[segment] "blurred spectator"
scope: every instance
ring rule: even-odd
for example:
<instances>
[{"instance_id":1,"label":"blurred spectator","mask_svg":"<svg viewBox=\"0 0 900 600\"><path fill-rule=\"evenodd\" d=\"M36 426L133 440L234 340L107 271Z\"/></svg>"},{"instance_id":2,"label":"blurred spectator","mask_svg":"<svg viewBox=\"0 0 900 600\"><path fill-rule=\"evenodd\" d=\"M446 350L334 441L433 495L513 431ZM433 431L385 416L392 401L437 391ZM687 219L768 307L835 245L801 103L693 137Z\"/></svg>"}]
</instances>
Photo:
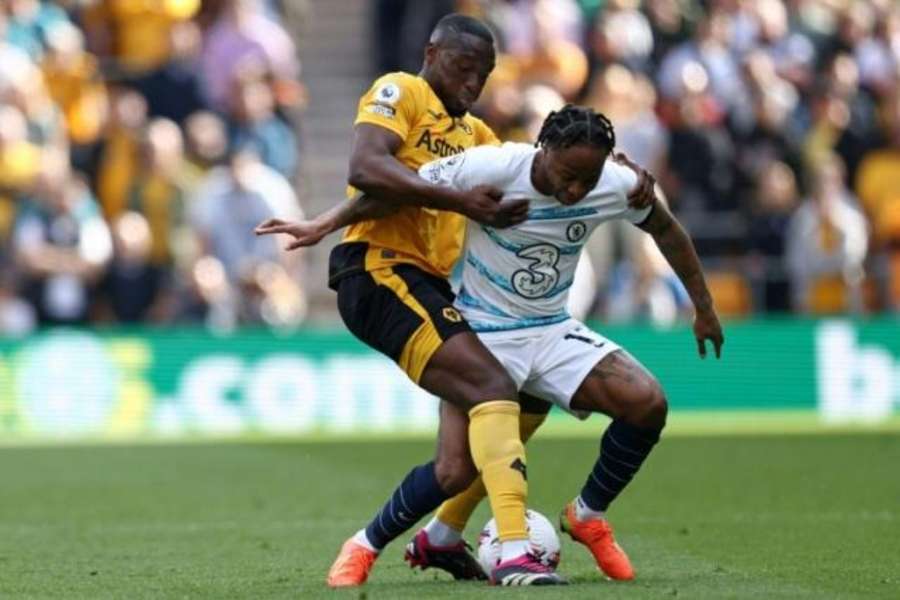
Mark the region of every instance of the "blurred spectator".
<instances>
[{"instance_id":1,"label":"blurred spectator","mask_svg":"<svg viewBox=\"0 0 900 600\"><path fill-rule=\"evenodd\" d=\"M646 0L645 8L653 35L652 54L653 65L659 65L663 57L667 55L673 48L680 45L688 39L700 14L698 3L691 0Z\"/></svg>"},{"instance_id":2,"label":"blurred spectator","mask_svg":"<svg viewBox=\"0 0 900 600\"><path fill-rule=\"evenodd\" d=\"M275 113L275 99L270 85L263 72L246 65L248 70L235 74L234 88L231 94L231 107L232 125L230 135L230 146L236 148L252 148L261 159L263 163L277 171L288 180L293 180L297 173L297 140L292 128Z\"/></svg>"},{"instance_id":3,"label":"blurred spectator","mask_svg":"<svg viewBox=\"0 0 900 600\"><path fill-rule=\"evenodd\" d=\"M522 140L532 144L537 139L548 113L561 109L565 104L563 97L551 87L544 85L532 85L524 91L521 118L523 132Z\"/></svg>"},{"instance_id":4,"label":"blurred spectator","mask_svg":"<svg viewBox=\"0 0 900 600\"><path fill-rule=\"evenodd\" d=\"M111 58L127 78L133 80L160 68L170 60L172 49L173 30L187 24L200 8L200 0L137 1L131 0L96 0L88 5L83 15L83 22L87 30L91 49L101 56Z\"/></svg>"},{"instance_id":5,"label":"blurred spectator","mask_svg":"<svg viewBox=\"0 0 900 600\"><path fill-rule=\"evenodd\" d=\"M32 197L25 201L21 209L14 229L13 250L25 277L27 294L43 323L83 323L88 319L93 286L102 275L113 251L108 228L87 186L71 174L63 156L44 157L39 182Z\"/></svg>"},{"instance_id":6,"label":"blurred spectator","mask_svg":"<svg viewBox=\"0 0 900 600\"><path fill-rule=\"evenodd\" d=\"M762 171L777 161L783 161L796 170L802 167L800 144L797 140L800 135L798 121L799 94L794 85L779 76L775 69L774 61L769 54L759 51L751 51L745 59L744 68L752 101L751 112L747 115L748 119L744 123L731 122L736 146L736 184L742 205L748 206L754 204L754 191L758 182L765 181Z\"/></svg>"},{"instance_id":7,"label":"blurred spectator","mask_svg":"<svg viewBox=\"0 0 900 600\"><path fill-rule=\"evenodd\" d=\"M52 148L61 152L68 152L68 141L65 123L61 111L48 94L43 75L37 64L22 60L22 55L12 52L2 57L11 59L9 63L4 63L3 73L0 77L0 102L7 103L19 109L26 120L28 140L43 148Z\"/></svg>"},{"instance_id":8,"label":"blurred spectator","mask_svg":"<svg viewBox=\"0 0 900 600\"><path fill-rule=\"evenodd\" d=\"M620 65L614 64L602 70L598 75L585 102L608 116L614 124L618 149L624 152L634 161L655 173L660 173L664 167L668 145L668 133L654 111L656 100L655 91L651 82L641 75L635 73Z\"/></svg>"},{"instance_id":9,"label":"blurred spectator","mask_svg":"<svg viewBox=\"0 0 900 600\"><path fill-rule=\"evenodd\" d=\"M150 231L150 245L148 262L159 269L172 263L179 237L184 238L185 210L186 194L181 180L184 143L180 129L174 122L164 119L153 119L144 131L140 146L140 159L128 190L127 209L139 213L146 218Z\"/></svg>"},{"instance_id":10,"label":"blurred spectator","mask_svg":"<svg viewBox=\"0 0 900 600\"><path fill-rule=\"evenodd\" d=\"M273 77L276 84L294 85L299 75L300 66L293 41L281 25L270 19L264 12L260 0L227 0L222 14L207 33L203 50L201 64L206 83L208 97L213 106L223 112L229 109L229 97L234 88L237 75L248 65L261 64Z\"/></svg>"},{"instance_id":11,"label":"blurred spectator","mask_svg":"<svg viewBox=\"0 0 900 600\"><path fill-rule=\"evenodd\" d=\"M900 310L900 93L895 92L895 97L885 100L883 109L884 123L884 142L882 146L865 155L858 170L855 186L864 210L872 225L874 247L878 258L885 263L881 268L886 274L887 301L894 311Z\"/></svg>"},{"instance_id":12,"label":"blurred spectator","mask_svg":"<svg viewBox=\"0 0 900 600\"><path fill-rule=\"evenodd\" d=\"M152 261L152 249L153 241L150 227L147 221L141 214L129 211L122 214L112 222L112 237L114 254L103 283L103 289L108 309L115 321L129 323L149 320L154 321L161 321L170 316L163 313L160 302L162 289L166 285L167 271Z\"/></svg>"},{"instance_id":13,"label":"blurred spectator","mask_svg":"<svg viewBox=\"0 0 900 600\"><path fill-rule=\"evenodd\" d=\"M0 337L21 337L33 331L37 323L37 318L34 309L30 303L19 295L18 284L16 274L10 265L0 264Z\"/></svg>"},{"instance_id":14,"label":"blurred spectator","mask_svg":"<svg viewBox=\"0 0 900 600\"><path fill-rule=\"evenodd\" d=\"M594 56L603 64L618 63L638 71L644 71L649 67L653 48L653 33L648 18L638 10L640 0L612 0L607 3L605 10L597 18L593 43Z\"/></svg>"},{"instance_id":15,"label":"blurred spectator","mask_svg":"<svg viewBox=\"0 0 900 600\"><path fill-rule=\"evenodd\" d=\"M0 193L7 193L16 194L27 190L34 181L40 169L41 149L28 140L27 122L22 112L12 105L0 105Z\"/></svg>"},{"instance_id":16,"label":"blurred spectator","mask_svg":"<svg viewBox=\"0 0 900 600\"><path fill-rule=\"evenodd\" d=\"M854 179L861 157L877 142L877 113L875 104L869 93L860 88L859 70L851 55L847 53L837 53L826 65L824 76L824 84L831 93L842 101L846 108L846 124L832 145L846 165L849 179Z\"/></svg>"},{"instance_id":17,"label":"blurred spectator","mask_svg":"<svg viewBox=\"0 0 900 600\"><path fill-rule=\"evenodd\" d=\"M804 90L811 83L815 58L815 48L809 38L801 32L790 29L787 8L782 0L758 0L751 3L756 17L758 37L755 43L759 51L766 53L771 57L779 77Z\"/></svg>"},{"instance_id":18,"label":"blurred spectator","mask_svg":"<svg viewBox=\"0 0 900 600\"><path fill-rule=\"evenodd\" d=\"M695 37L678 46L664 57L659 67L658 75L659 91L666 100L677 101L690 91L691 82L685 79L685 71L691 65L698 65L704 71L710 95L727 111L739 110L745 105L746 91L735 56L730 46L732 21L729 15L722 10L714 9L700 20Z\"/></svg>"},{"instance_id":19,"label":"blurred spectator","mask_svg":"<svg viewBox=\"0 0 900 600\"><path fill-rule=\"evenodd\" d=\"M456 2L452 0L432 0L428 2L417 0L376 0L372 3L373 19L373 53L376 70L380 73L397 71L418 72L421 66L425 46L434 27L442 17L454 11Z\"/></svg>"},{"instance_id":20,"label":"blurred spectator","mask_svg":"<svg viewBox=\"0 0 900 600\"><path fill-rule=\"evenodd\" d=\"M184 127L186 151L183 167L182 179L189 195L193 195L207 176L212 168L219 166L226 154L228 147L228 141L225 123L216 114L206 111L200 111L191 115L186 119Z\"/></svg>"},{"instance_id":21,"label":"blurred spectator","mask_svg":"<svg viewBox=\"0 0 900 600\"><path fill-rule=\"evenodd\" d=\"M36 62L41 60L49 31L54 27L61 24L67 24L69 20L66 12L54 3L40 0L7 0L5 8L8 12L6 28L6 39L12 44L23 50Z\"/></svg>"},{"instance_id":22,"label":"blurred spectator","mask_svg":"<svg viewBox=\"0 0 900 600\"><path fill-rule=\"evenodd\" d=\"M51 98L60 108L65 119L69 140L73 146L73 153L77 147L90 146L98 141L105 123L107 112L107 100L106 89L95 58L85 51L83 34L67 20L52 26L46 33L47 51L42 63L43 75Z\"/></svg>"},{"instance_id":23,"label":"blurred spectator","mask_svg":"<svg viewBox=\"0 0 900 600\"><path fill-rule=\"evenodd\" d=\"M603 316L608 320L618 322L640 319L659 325L671 325L679 318L685 315L690 303L687 293L650 237L642 236L631 255L631 260L620 262L612 272L607 292L606 309Z\"/></svg>"},{"instance_id":24,"label":"blurred spectator","mask_svg":"<svg viewBox=\"0 0 900 600\"><path fill-rule=\"evenodd\" d=\"M857 44L852 48L854 57L859 68L860 80L864 86L878 96L884 96L890 93L896 82L897 73L900 68L900 8L895 6L876 23L873 23L875 33L860 37ZM859 2L854 9L864 11L870 8ZM862 19L869 19L866 14Z\"/></svg>"},{"instance_id":25,"label":"blurred spectator","mask_svg":"<svg viewBox=\"0 0 900 600\"><path fill-rule=\"evenodd\" d=\"M831 155L814 168L809 185L810 195L792 217L788 230L786 256L795 306L798 311L813 314L835 314L849 311L858 312L862 310L863 262L867 252L868 233L865 219L844 183L843 165L837 155Z\"/></svg>"},{"instance_id":26,"label":"blurred spectator","mask_svg":"<svg viewBox=\"0 0 900 600\"><path fill-rule=\"evenodd\" d=\"M725 116L719 103L710 92L710 85L707 72L699 62L688 62L683 64L682 79L683 96L677 108L669 139L669 170L664 180L667 184L667 195L678 200L675 206L684 211L709 211L736 208L734 163L735 159L735 150L733 141L723 126Z\"/></svg>"},{"instance_id":27,"label":"blurred spectator","mask_svg":"<svg viewBox=\"0 0 900 600\"><path fill-rule=\"evenodd\" d=\"M202 47L202 33L199 27L190 21L171 29L169 45L170 53L167 61L135 82L136 88L144 95L148 102L148 111L151 116L166 118L180 123L192 113L206 107L203 77L200 68L200 54Z\"/></svg>"},{"instance_id":28,"label":"blurred spectator","mask_svg":"<svg viewBox=\"0 0 900 600\"><path fill-rule=\"evenodd\" d=\"M788 227L799 200L797 181L791 168L783 162L771 161L759 170L758 182L755 186L755 196L751 211L749 224L747 273L750 279L758 310L777 313L790 312L792 307L790 281L785 264L785 248L788 241Z\"/></svg>"},{"instance_id":29,"label":"blurred spectator","mask_svg":"<svg viewBox=\"0 0 900 600\"><path fill-rule=\"evenodd\" d=\"M282 326L294 326L304 319L306 308L305 295L296 280L298 262L302 254L294 253L288 254L280 250L274 238L253 236L253 227L268 218L295 219L303 217L293 191L286 179L262 163L253 150L241 149L232 154L228 165L211 171L193 210L193 219L204 257L194 267L194 278L202 296L211 306L210 316L216 326L229 327L239 323L265 323Z\"/></svg>"},{"instance_id":30,"label":"blurred spectator","mask_svg":"<svg viewBox=\"0 0 900 600\"><path fill-rule=\"evenodd\" d=\"M534 38L529 48L512 52L519 66L523 84L544 84L553 87L567 100L573 100L586 84L589 72L589 65L586 53L570 35L564 35L567 31L580 26L579 14L575 5L569 0L535 0L535 31Z\"/></svg>"},{"instance_id":31,"label":"blurred spectator","mask_svg":"<svg viewBox=\"0 0 900 600\"><path fill-rule=\"evenodd\" d=\"M119 88L112 91L110 119L100 154L97 177L97 186L99 198L106 218L111 220L117 217L127 208L129 189L137 171L140 138L147 121L147 104L145 98L133 89Z\"/></svg>"}]
</instances>

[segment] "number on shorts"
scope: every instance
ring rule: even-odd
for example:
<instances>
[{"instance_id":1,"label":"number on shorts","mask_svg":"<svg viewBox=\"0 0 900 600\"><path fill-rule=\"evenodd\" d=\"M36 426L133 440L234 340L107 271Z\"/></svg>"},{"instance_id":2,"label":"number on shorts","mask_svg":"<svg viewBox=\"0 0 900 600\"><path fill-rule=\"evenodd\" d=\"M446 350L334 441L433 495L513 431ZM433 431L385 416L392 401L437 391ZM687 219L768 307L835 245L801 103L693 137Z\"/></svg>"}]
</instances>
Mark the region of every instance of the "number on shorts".
<instances>
[{"instance_id":1,"label":"number on shorts","mask_svg":"<svg viewBox=\"0 0 900 600\"><path fill-rule=\"evenodd\" d=\"M550 292L558 283L560 274L556 267L560 255L558 247L549 244L538 244L525 248L516 254L532 263L525 269L520 269L514 272L511 278L512 286L519 295L531 299L540 298Z\"/></svg>"}]
</instances>

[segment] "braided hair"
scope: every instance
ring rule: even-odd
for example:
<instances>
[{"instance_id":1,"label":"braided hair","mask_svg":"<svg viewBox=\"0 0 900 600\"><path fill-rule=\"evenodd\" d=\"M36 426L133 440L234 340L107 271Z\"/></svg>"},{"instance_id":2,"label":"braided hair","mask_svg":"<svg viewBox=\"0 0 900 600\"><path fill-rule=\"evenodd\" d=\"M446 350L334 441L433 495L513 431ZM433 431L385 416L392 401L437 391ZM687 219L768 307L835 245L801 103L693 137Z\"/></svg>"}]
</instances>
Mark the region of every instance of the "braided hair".
<instances>
[{"instance_id":1,"label":"braided hair","mask_svg":"<svg viewBox=\"0 0 900 600\"><path fill-rule=\"evenodd\" d=\"M551 112L544 121L535 145L544 148L567 148L574 145L585 144L604 149L611 152L615 146L616 140L613 126L609 119L601 113L595 112L592 108L567 104L558 111Z\"/></svg>"}]
</instances>

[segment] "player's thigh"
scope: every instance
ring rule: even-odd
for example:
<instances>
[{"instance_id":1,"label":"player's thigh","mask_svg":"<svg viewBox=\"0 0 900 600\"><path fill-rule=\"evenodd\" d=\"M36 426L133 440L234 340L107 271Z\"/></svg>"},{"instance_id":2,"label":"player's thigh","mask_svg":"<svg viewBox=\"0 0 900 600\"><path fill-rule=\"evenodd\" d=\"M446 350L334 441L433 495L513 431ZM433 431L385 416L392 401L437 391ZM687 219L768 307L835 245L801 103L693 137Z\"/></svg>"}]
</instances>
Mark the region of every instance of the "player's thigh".
<instances>
[{"instance_id":1,"label":"player's thigh","mask_svg":"<svg viewBox=\"0 0 900 600\"><path fill-rule=\"evenodd\" d=\"M470 409L479 403L495 400L517 400L518 395L515 383L495 356L488 350L474 333L466 332L457 334L442 343L432 356L420 378L420 385L428 391L466 410Z\"/></svg>"},{"instance_id":2,"label":"player's thigh","mask_svg":"<svg viewBox=\"0 0 900 600\"><path fill-rule=\"evenodd\" d=\"M521 388L522 392L536 396L552 403L582 419L587 417L589 411L573 407L572 402L582 383L595 366L607 356L620 348L614 342L592 331L577 320L569 319L563 322L546 328L542 331L535 333L530 342L534 357L530 375Z\"/></svg>"},{"instance_id":3,"label":"player's thigh","mask_svg":"<svg viewBox=\"0 0 900 600\"><path fill-rule=\"evenodd\" d=\"M504 399L514 400L518 390L527 377L531 362L528 348L515 338L480 333L476 340L460 335L451 339L439 350L427 367L425 383L432 386L439 378L444 388L451 386L457 387L455 394L467 396L476 401Z\"/></svg>"},{"instance_id":4,"label":"player's thigh","mask_svg":"<svg viewBox=\"0 0 900 600\"><path fill-rule=\"evenodd\" d=\"M599 412L614 418L624 418L640 425L653 426L662 425L665 419L666 403L663 392L657 380L633 357L622 349L617 349L596 363L586 375L573 396L571 402L572 409L580 411Z\"/></svg>"},{"instance_id":5,"label":"player's thigh","mask_svg":"<svg viewBox=\"0 0 900 600\"><path fill-rule=\"evenodd\" d=\"M381 283L386 274L375 274L371 272L364 272L343 277L336 285L338 309L342 319L349 331L369 346L398 362L405 346L413 334L423 324L423 318L395 288ZM381 270L389 273L390 268Z\"/></svg>"},{"instance_id":6,"label":"player's thigh","mask_svg":"<svg viewBox=\"0 0 900 600\"><path fill-rule=\"evenodd\" d=\"M454 297L448 282L411 265L399 265L346 277L337 284L339 311L349 330L361 340L394 360L411 379L429 392L463 407L470 407L484 400L515 397L513 386L500 365L479 341L459 312L453 306Z\"/></svg>"}]
</instances>

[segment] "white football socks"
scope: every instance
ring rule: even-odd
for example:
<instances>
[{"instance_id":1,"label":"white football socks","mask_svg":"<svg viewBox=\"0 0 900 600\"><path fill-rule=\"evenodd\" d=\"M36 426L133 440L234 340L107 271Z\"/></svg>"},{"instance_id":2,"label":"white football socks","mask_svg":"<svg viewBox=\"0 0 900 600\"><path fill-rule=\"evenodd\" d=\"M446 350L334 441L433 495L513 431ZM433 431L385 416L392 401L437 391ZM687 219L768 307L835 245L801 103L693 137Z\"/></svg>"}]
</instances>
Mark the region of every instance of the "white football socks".
<instances>
[{"instance_id":1,"label":"white football socks","mask_svg":"<svg viewBox=\"0 0 900 600\"><path fill-rule=\"evenodd\" d=\"M380 550L373 545L367 537L366 534L365 529L360 529L353 537L354 541L358 544L376 553L380 553Z\"/></svg>"},{"instance_id":2,"label":"white football socks","mask_svg":"<svg viewBox=\"0 0 900 600\"><path fill-rule=\"evenodd\" d=\"M590 508L583 500L580 495L574 500L576 518L580 521L595 519L605 519L605 511L597 511Z\"/></svg>"},{"instance_id":3,"label":"white football socks","mask_svg":"<svg viewBox=\"0 0 900 600\"><path fill-rule=\"evenodd\" d=\"M462 538L462 532L455 529L447 525L435 517L433 517L424 528L430 544L434 546L453 546L459 543Z\"/></svg>"}]
</instances>

